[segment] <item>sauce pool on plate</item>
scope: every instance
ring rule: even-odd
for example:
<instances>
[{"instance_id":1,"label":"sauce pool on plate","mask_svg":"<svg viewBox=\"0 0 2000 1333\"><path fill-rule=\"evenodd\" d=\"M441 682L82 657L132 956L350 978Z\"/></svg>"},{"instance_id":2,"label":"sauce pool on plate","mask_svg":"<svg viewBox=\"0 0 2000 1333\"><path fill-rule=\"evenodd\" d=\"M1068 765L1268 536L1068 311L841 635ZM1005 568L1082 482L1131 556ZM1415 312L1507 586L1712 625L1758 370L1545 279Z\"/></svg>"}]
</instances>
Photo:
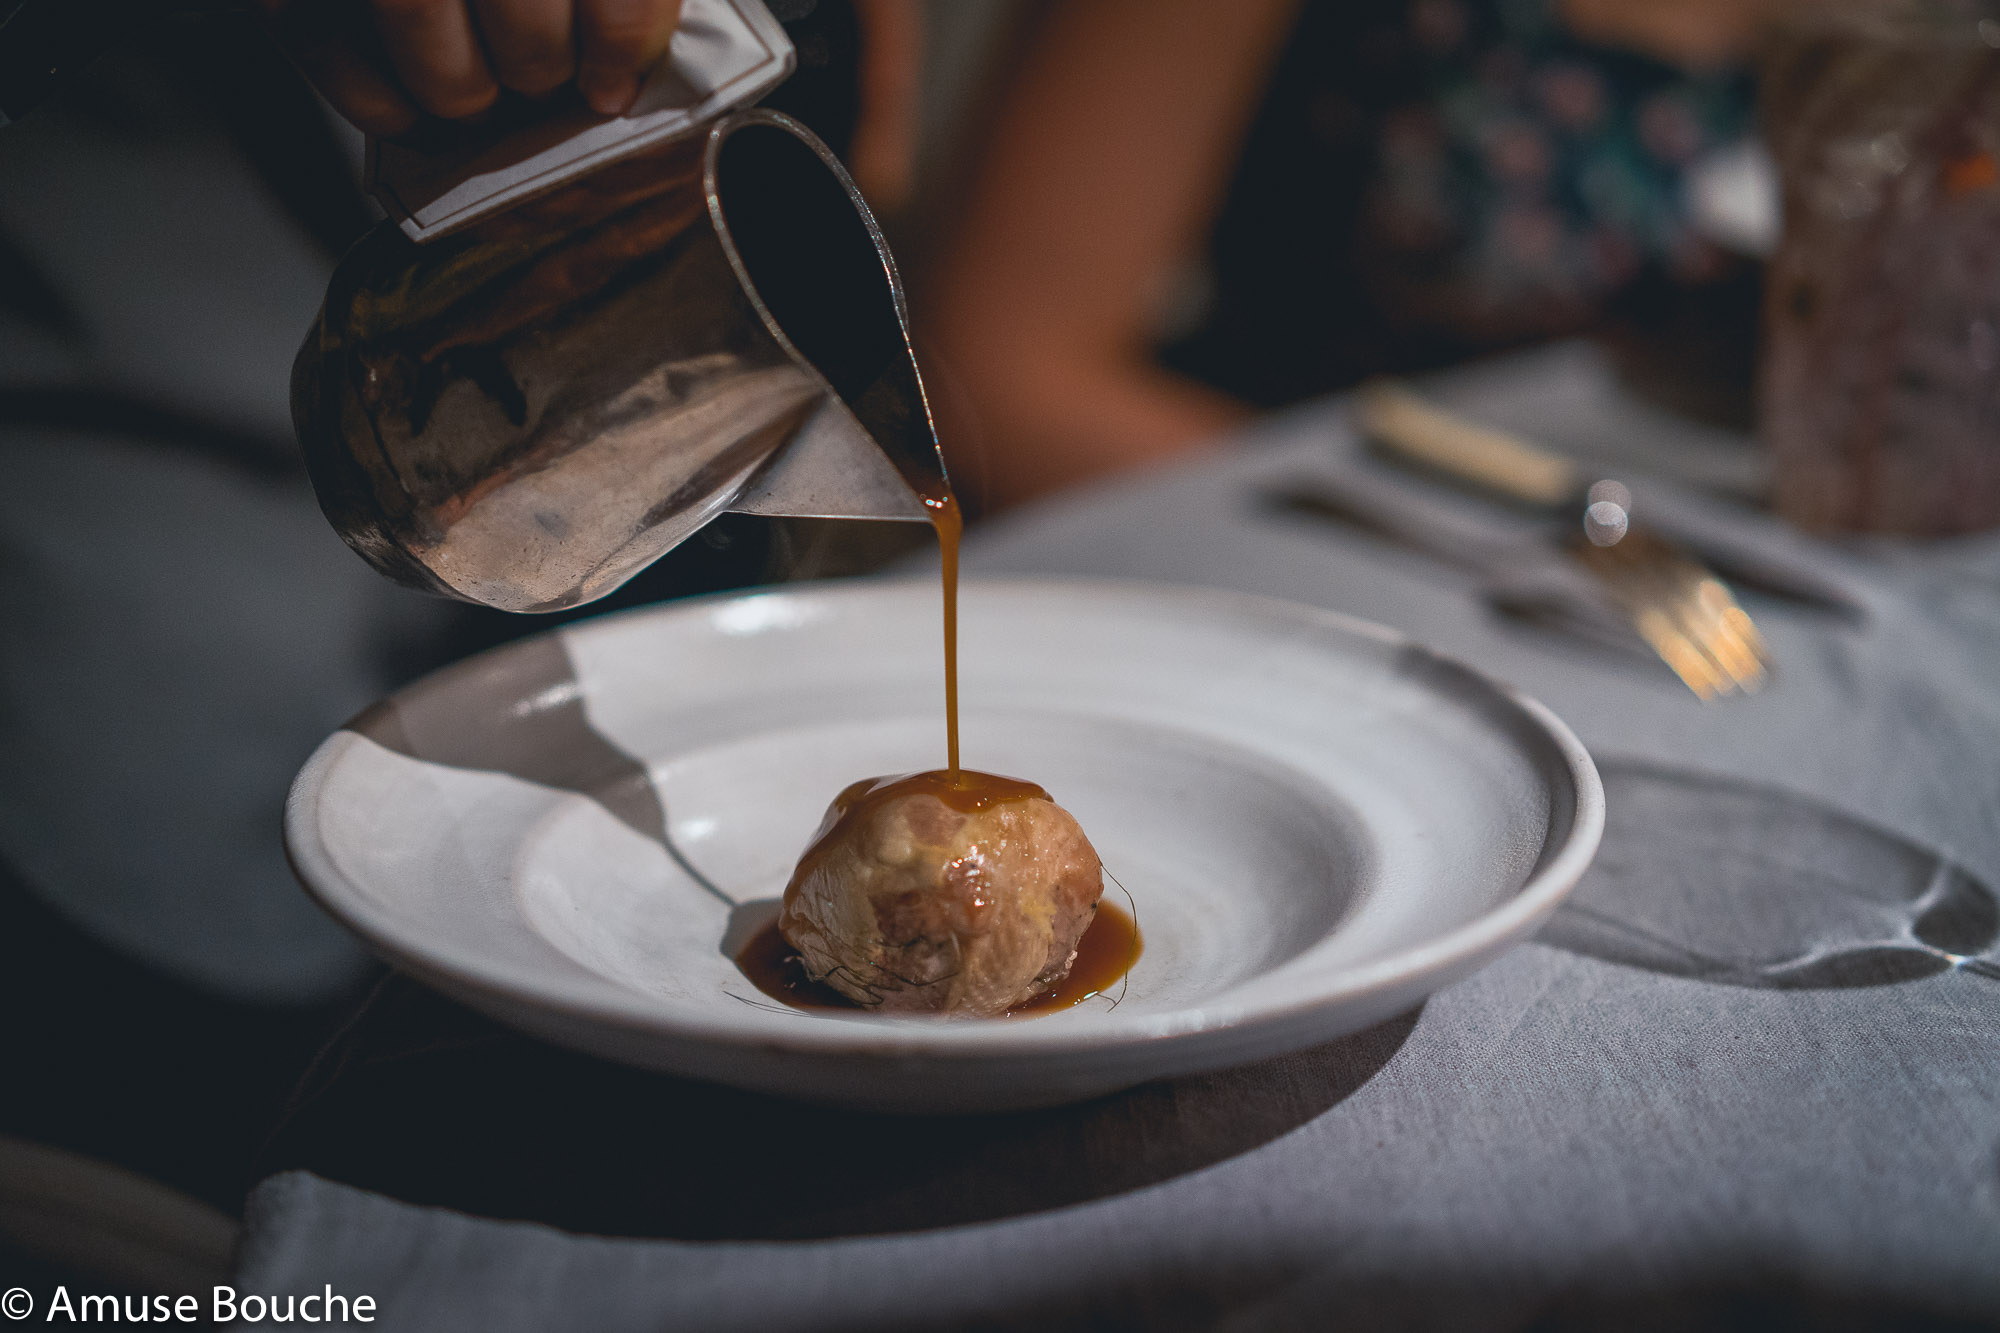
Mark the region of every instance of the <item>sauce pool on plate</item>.
<instances>
[{"instance_id":1,"label":"sauce pool on plate","mask_svg":"<svg viewBox=\"0 0 2000 1333\"><path fill-rule=\"evenodd\" d=\"M1031 1017L1070 1008L1111 989L1128 973L1141 952L1142 939L1130 911L1109 902L1100 902L1094 917L1078 945L1075 961L1064 981L1052 991L1008 1010L1007 1017ZM783 938L774 919L748 942L735 959L739 970L764 994L796 1009L866 1012L831 988L813 982L806 973L797 951Z\"/></svg>"}]
</instances>

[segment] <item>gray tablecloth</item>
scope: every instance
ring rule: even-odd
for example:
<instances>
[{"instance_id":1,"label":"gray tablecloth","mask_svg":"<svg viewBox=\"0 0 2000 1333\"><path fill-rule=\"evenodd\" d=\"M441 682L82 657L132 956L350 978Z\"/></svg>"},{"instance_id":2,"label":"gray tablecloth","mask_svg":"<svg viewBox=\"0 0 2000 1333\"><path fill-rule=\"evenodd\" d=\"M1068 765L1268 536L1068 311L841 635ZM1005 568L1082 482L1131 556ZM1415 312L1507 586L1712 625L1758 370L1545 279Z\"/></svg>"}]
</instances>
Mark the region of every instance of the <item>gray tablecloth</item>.
<instances>
[{"instance_id":1,"label":"gray tablecloth","mask_svg":"<svg viewBox=\"0 0 2000 1333\"><path fill-rule=\"evenodd\" d=\"M1270 1130L1161 1178L1055 1209L920 1232L773 1242L606 1239L411 1205L294 1170L271 1177L255 1192L238 1285L248 1291L370 1293L386 1327L409 1330L936 1327L1712 1326L1719 1323L1866 1326L1916 1319L2000 1321L2000 791L2000 539L1801 548L1860 593L1868 614L1847 618L1747 594L1779 667L1761 695L1702 706L1656 662L1574 643L1494 614L1469 575L1361 533L1274 511L1258 498L1268 486L1366 463L1338 399L1272 418L1224 451L1169 471L1066 498L985 529L967 549L969 573L1091 574L1186 582L1286 597L1386 622L1539 696L1577 729L1603 768L1611 814L1600 861L1543 937L1434 999L1385 1037L1361 1074ZM1739 441L1677 424L1626 402L1593 352L1564 346L1443 379L1436 391L1457 405L1588 454L1734 485L1755 470ZM1256 1120L1322 1066L1306 1061L1149 1098L1128 1124L1134 1154ZM1756 513L1711 500L1710 517L1754 539L1798 544Z\"/></svg>"}]
</instances>

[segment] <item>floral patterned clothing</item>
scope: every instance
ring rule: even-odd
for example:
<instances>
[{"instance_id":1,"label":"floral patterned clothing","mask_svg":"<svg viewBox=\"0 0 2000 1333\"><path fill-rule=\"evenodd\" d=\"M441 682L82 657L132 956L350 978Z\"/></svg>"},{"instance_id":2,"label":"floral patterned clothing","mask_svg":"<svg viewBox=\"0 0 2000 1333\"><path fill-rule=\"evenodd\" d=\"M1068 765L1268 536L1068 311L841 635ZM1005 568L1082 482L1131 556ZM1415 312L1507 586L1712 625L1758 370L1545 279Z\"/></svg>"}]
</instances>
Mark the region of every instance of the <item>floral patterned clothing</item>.
<instances>
[{"instance_id":1,"label":"floral patterned clothing","mask_svg":"<svg viewBox=\"0 0 2000 1333\"><path fill-rule=\"evenodd\" d=\"M1717 273L1721 256L1689 226L1682 182L1692 162L1748 132L1752 98L1749 79L1738 73L1697 75L1576 40L1556 20L1553 0L1327 0L1306 6L1255 121L1211 245L1212 303L1196 330L1167 351L1168 361L1260 402L1284 401L1379 371L1402 370L1588 326L1607 303L1641 280L1697 285Z\"/></svg>"}]
</instances>

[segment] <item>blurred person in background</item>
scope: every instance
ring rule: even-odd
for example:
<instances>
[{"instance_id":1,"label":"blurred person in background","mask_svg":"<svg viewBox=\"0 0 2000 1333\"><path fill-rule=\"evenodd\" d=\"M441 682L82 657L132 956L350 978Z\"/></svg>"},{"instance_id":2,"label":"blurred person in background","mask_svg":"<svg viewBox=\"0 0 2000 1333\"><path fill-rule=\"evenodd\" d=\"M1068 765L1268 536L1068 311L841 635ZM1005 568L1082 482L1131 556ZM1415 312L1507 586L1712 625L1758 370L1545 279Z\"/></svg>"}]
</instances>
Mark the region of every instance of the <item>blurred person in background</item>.
<instances>
[{"instance_id":1,"label":"blurred person in background","mask_svg":"<svg viewBox=\"0 0 2000 1333\"><path fill-rule=\"evenodd\" d=\"M1071 0L1037 9L1005 71L936 255L919 330L932 339L948 455L972 501L992 509L1199 449L1252 413L1380 374L1415 371L1534 340L1617 326L1680 345L1728 416L1744 414L1757 306L1755 276L1691 226L1684 183L1690 166L1749 133L1754 89L1743 65L1781 0Z\"/></svg>"}]
</instances>

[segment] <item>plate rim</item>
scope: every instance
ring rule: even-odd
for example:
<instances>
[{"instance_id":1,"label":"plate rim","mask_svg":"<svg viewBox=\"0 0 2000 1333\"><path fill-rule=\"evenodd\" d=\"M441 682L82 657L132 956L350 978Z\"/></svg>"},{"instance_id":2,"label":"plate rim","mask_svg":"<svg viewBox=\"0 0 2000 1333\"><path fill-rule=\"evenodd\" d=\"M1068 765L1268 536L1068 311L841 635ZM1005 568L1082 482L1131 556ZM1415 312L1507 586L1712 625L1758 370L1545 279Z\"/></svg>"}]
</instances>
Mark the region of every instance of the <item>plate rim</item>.
<instances>
[{"instance_id":1,"label":"plate rim","mask_svg":"<svg viewBox=\"0 0 2000 1333\"><path fill-rule=\"evenodd\" d=\"M718 1049L745 1047L803 1057L911 1057L950 1062L1015 1057L1082 1055L1286 1025L1320 1009L1365 1003L1369 998L1419 984L1425 995L1445 987L1509 944L1523 941L1577 884L1598 850L1606 820L1602 781L1585 746L1553 711L1524 691L1387 626L1349 614L1269 595L1200 585L1102 577L967 575L961 590L1055 591L1065 595L1146 598L1237 614L1247 610L1376 643L1444 666L1519 713L1558 756L1574 804L1567 835L1507 899L1443 934L1325 978L1299 978L1306 992L1290 1000L1181 1008L1148 1014L1097 1014L1063 1024L942 1022L933 1018L853 1014L831 1022L801 1022L795 1030L756 1029L662 1012L660 997L565 994L556 986L527 984L421 949L338 868L321 835L316 813L329 775L350 747L367 739L351 727L381 700L355 714L319 744L299 771L286 799L283 838L288 865L311 899L391 966L472 1003L496 1002L500 1018L525 1007L644 1038ZM718 604L758 597L862 598L936 593L935 575L833 579L731 590L626 609L563 624L449 663L383 696L387 700L520 649L525 643L627 621L697 617ZM592 976L608 993L617 983Z\"/></svg>"}]
</instances>

